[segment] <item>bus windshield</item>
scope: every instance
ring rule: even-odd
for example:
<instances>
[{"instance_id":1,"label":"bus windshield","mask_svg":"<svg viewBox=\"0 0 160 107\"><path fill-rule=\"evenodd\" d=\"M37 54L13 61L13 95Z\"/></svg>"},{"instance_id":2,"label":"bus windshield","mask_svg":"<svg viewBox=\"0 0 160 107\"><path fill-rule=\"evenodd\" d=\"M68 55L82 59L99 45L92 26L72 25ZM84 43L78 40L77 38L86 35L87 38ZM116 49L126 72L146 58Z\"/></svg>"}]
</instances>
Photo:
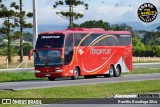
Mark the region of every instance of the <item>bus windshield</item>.
<instances>
[{"instance_id":1,"label":"bus windshield","mask_svg":"<svg viewBox=\"0 0 160 107\"><path fill-rule=\"evenodd\" d=\"M64 42L64 34L41 34L40 36L39 34L36 45L36 49L45 48L63 48Z\"/></svg>"},{"instance_id":2,"label":"bus windshield","mask_svg":"<svg viewBox=\"0 0 160 107\"><path fill-rule=\"evenodd\" d=\"M63 63L63 61L61 55L61 51L59 50L39 50L35 51L34 58L35 56L35 66L56 66L64 64Z\"/></svg>"}]
</instances>

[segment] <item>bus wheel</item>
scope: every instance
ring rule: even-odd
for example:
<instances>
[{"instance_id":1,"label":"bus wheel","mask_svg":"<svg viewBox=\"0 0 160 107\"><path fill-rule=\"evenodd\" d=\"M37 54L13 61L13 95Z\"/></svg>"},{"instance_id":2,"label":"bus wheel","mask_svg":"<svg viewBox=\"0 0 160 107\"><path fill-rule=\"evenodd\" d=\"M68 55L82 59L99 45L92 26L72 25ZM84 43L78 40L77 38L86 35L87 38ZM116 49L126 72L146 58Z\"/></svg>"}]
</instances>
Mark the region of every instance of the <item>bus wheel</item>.
<instances>
[{"instance_id":1,"label":"bus wheel","mask_svg":"<svg viewBox=\"0 0 160 107\"><path fill-rule=\"evenodd\" d=\"M115 71L113 66L110 66L109 73L109 77L113 77L114 75L114 71Z\"/></svg>"},{"instance_id":2,"label":"bus wheel","mask_svg":"<svg viewBox=\"0 0 160 107\"><path fill-rule=\"evenodd\" d=\"M115 70L114 75L114 77L119 77L121 72L121 69L119 65L118 65Z\"/></svg>"},{"instance_id":3,"label":"bus wheel","mask_svg":"<svg viewBox=\"0 0 160 107\"><path fill-rule=\"evenodd\" d=\"M79 71L76 67L73 72L74 73L72 77L70 78L73 80L74 80L78 79L79 75Z\"/></svg>"},{"instance_id":4,"label":"bus wheel","mask_svg":"<svg viewBox=\"0 0 160 107\"><path fill-rule=\"evenodd\" d=\"M50 81L54 81L55 79L55 77L48 77L49 82Z\"/></svg>"}]
</instances>

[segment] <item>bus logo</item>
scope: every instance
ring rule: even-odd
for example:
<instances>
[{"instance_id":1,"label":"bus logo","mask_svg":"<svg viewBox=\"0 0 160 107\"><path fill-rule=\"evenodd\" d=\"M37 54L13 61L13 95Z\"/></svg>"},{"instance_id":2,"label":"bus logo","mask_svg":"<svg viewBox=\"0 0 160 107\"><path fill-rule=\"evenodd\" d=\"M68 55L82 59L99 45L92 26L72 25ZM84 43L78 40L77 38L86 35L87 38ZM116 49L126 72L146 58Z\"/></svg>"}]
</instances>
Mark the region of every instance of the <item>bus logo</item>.
<instances>
[{"instance_id":1,"label":"bus logo","mask_svg":"<svg viewBox=\"0 0 160 107\"><path fill-rule=\"evenodd\" d=\"M81 56L84 52L82 49L79 49L78 52Z\"/></svg>"}]
</instances>

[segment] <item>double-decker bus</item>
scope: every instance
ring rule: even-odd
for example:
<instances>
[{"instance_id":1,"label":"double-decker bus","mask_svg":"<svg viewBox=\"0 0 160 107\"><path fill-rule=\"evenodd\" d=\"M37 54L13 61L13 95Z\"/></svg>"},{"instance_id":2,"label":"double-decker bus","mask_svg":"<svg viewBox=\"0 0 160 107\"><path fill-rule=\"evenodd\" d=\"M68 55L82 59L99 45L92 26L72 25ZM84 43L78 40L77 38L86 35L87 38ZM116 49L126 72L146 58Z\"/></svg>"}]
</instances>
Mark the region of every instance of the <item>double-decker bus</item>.
<instances>
[{"instance_id":1,"label":"double-decker bus","mask_svg":"<svg viewBox=\"0 0 160 107\"><path fill-rule=\"evenodd\" d=\"M99 76L110 77L118 77L123 72L128 72L132 71L132 37L130 32L128 31L105 31L104 29L98 28L71 28L65 30L48 32L40 33L37 40L34 52L34 60L35 72L35 76L39 78L48 77L48 80L52 81L56 79L54 78L61 77L71 77L72 79L76 79L80 76L84 76L86 78ZM31 51L29 55L31 55Z\"/></svg>"}]
</instances>

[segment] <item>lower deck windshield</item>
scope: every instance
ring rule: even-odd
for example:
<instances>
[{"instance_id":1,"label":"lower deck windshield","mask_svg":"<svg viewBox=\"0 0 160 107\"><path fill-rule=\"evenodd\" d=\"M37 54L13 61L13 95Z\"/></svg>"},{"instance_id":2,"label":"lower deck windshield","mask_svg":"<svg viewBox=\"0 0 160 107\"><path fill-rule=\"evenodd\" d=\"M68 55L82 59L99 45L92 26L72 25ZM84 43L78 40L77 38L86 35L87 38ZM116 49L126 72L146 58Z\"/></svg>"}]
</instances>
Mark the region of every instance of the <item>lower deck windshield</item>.
<instances>
[{"instance_id":1,"label":"lower deck windshield","mask_svg":"<svg viewBox=\"0 0 160 107\"><path fill-rule=\"evenodd\" d=\"M35 56L35 66L56 66L64 64L63 63L61 55L61 51L59 50L37 50L39 51L35 51L34 58Z\"/></svg>"}]
</instances>

